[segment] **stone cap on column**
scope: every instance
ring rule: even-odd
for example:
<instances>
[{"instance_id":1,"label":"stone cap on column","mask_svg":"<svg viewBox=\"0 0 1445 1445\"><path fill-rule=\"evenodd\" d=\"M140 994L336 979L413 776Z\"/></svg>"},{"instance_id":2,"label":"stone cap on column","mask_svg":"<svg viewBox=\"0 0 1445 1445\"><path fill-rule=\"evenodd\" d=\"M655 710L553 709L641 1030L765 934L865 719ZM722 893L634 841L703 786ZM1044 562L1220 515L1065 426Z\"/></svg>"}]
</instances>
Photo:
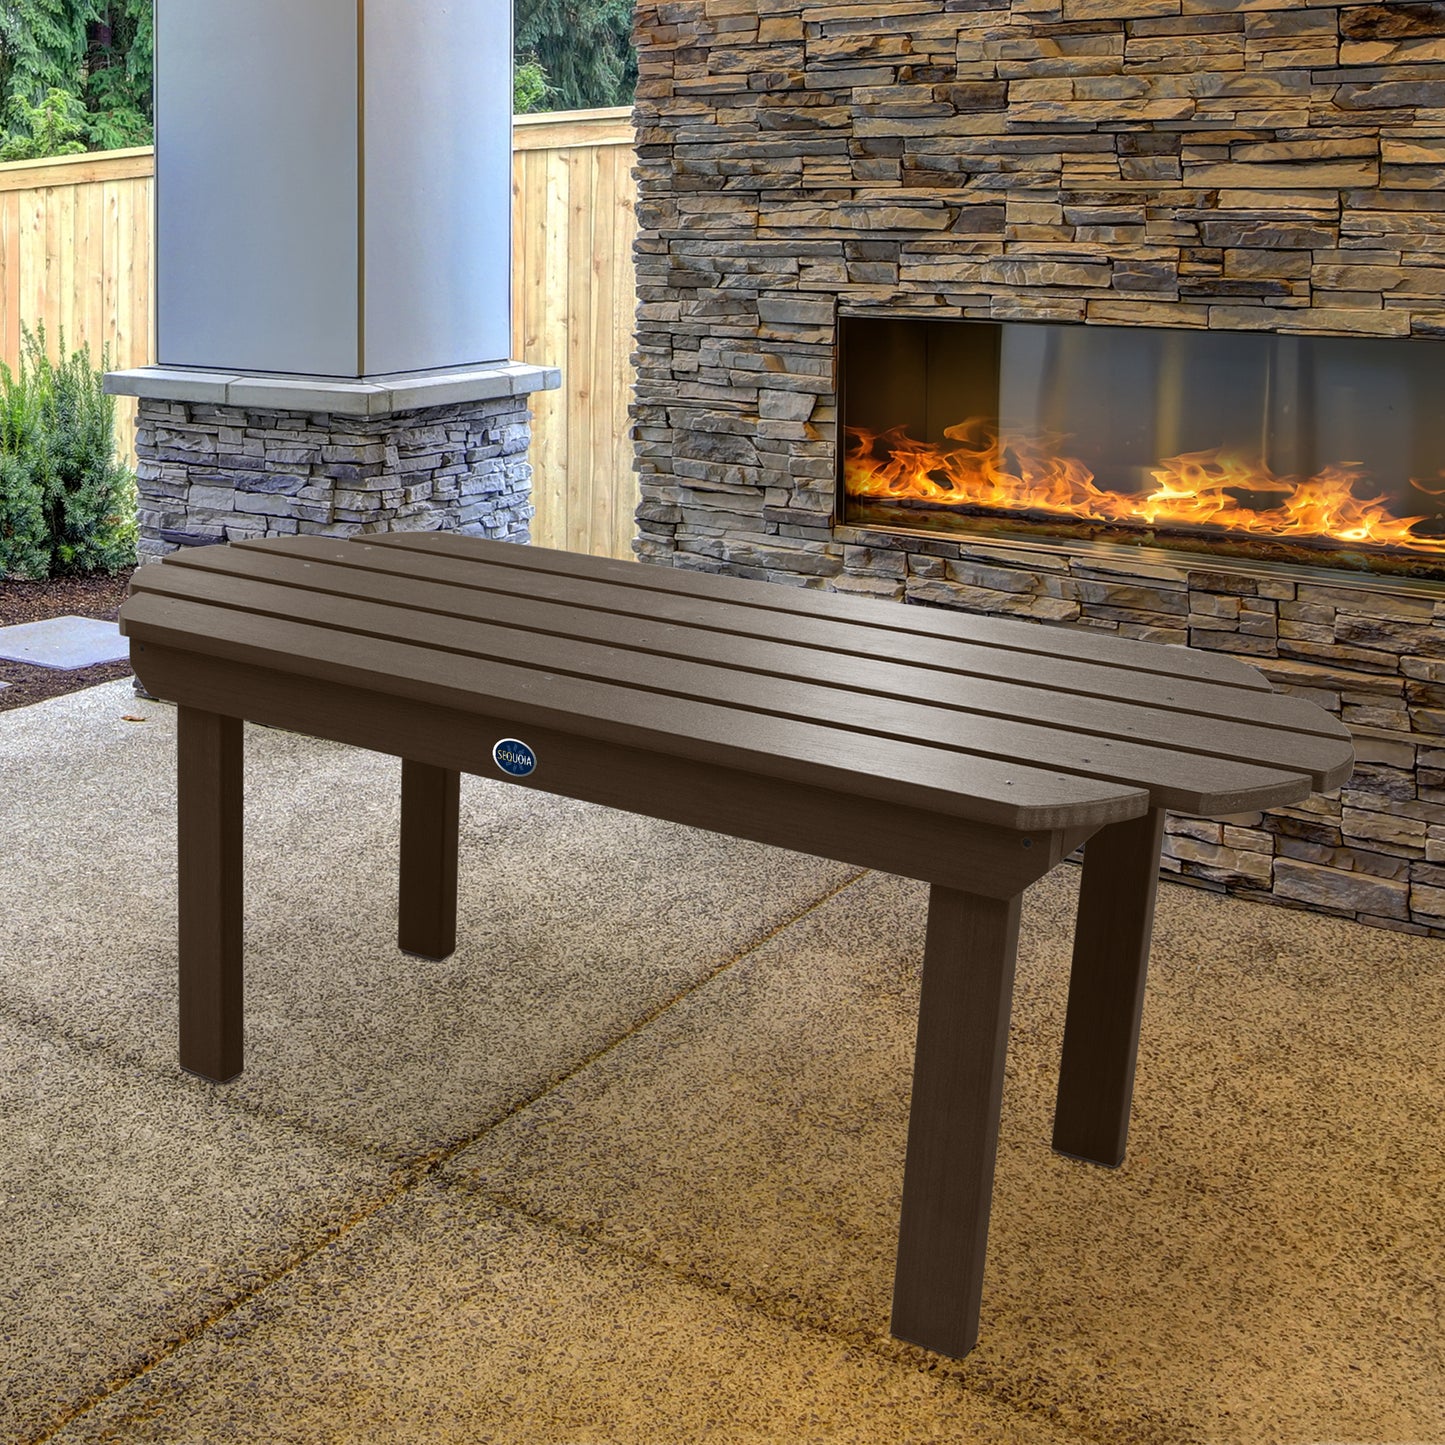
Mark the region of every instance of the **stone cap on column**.
<instances>
[{"instance_id":1,"label":"stone cap on column","mask_svg":"<svg viewBox=\"0 0 1445 1445\"><path fill-rule=\"evenodd\" d=\"M371 417L412 410L525 395L535 391L557 389L561 384L560 368L508 361L477 366L353 379L152 366L109 372L104 377L104 390L111 394L243 408L270 409Z\"/></svg>"}]
</instances>

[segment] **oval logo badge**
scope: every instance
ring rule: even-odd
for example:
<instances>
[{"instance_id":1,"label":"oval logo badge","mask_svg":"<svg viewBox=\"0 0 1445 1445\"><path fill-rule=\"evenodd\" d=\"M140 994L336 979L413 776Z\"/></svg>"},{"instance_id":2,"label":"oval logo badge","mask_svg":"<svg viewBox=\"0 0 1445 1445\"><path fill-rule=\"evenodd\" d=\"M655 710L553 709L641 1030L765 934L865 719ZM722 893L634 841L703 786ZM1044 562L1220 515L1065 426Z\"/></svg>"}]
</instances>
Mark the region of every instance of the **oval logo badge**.
<instances>
[{"instance_id":1,"label":"oval logo badge","mask_svg":"<svg viewBox=\"0 0 1445 1445\"><path fill-rule=\"evenodd\" d=\"M493 752L494 761L503 772L515 777L523 777L532 773L537 765L537 758L532 748L520 740L508 738L500 740L494 745Z\"/></svg>"}]
</instances>

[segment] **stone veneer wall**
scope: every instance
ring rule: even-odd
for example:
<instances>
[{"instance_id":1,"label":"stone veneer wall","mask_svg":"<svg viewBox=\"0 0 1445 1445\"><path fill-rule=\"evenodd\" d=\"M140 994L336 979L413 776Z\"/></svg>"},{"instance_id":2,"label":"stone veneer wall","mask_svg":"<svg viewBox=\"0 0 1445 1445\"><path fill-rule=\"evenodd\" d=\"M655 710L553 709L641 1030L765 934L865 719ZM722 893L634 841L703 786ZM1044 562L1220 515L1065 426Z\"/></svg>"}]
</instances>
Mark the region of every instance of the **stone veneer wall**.
<instances>
[{"instance_id":1,"label":"stone veneer wall","mask_svg":"<svg viewBox=\"0 0 1445 1445\"><path fill-rule=\"evenodd\" d=\"M258 537L303 534L339 536L378 531L441 529L526 543L531 515L530 418L525 396L452 404L369 418L142 398L139 403L136 443L142 561L153 560L181 546Z\"/></svg>"},{"instance_id":2,"label":"stone veneer wall","mask_svg":"<svg viewBox=\"0 0 1445 1445\"><path fill-rule=\"evenodd\" d=\"M1342 719L1354 736L1358 762L1346 788L1296 807L1244 814L1222 821L1168 815L1164 869L1188 883L1348 916L1380 926L1445 936L1445 597L1353 587L1322 572L1315 581L1281 573L1211 570L1193 561L1115 559L1100 555L1068 557L939 538L925 552L904 550L917 539L854 530L837 583L859 582L871 594L976 611L1099 627L1152 640L1233 654L1258 667L1278 688L1309 698Z\"/></svg>"},{"instance_id":3,"label":"stone veneer wall","mask_svg":"<svg viewBox=\"0 0 1445 1445\"><path fill-rule=\"evenodd\" d=\"M1132 562L836 528L834 339L838 312L1407 337L1445 334L1445 4L1342 4L1281 0L641 0L638 10L638 380L634 420L641 493L636 550L644 560L1041 618L1242 653L1343 716L1358 738L1362 766L1343 796L1228 824L1171 819L1168 867L1201 884L1332 909L1395 927L1445 932L1445 621L1422 591L1202 568L1197 561Z\"/></svg>"}]
</instances>

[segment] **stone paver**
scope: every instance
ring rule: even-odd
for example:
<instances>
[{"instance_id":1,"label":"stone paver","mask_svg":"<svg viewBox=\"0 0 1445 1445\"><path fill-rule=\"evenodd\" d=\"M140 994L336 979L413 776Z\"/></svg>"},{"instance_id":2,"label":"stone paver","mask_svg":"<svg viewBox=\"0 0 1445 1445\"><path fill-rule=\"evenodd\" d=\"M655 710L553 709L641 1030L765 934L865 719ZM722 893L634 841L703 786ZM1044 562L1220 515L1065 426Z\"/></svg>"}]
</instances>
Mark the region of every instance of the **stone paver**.
<instances>
[{"instance_id":1,"label":"stone paver","mask_svg":"<svg viewBox=\"0 0 1445 1445\"><path fill-rule=\"evenodd\" d=\"M124 659L129 655L129 642L119 633L118 623L82 617L67 616L0 628L0 659L29 663L50 668L71 670Z\"/></svg>"}]
</instances>

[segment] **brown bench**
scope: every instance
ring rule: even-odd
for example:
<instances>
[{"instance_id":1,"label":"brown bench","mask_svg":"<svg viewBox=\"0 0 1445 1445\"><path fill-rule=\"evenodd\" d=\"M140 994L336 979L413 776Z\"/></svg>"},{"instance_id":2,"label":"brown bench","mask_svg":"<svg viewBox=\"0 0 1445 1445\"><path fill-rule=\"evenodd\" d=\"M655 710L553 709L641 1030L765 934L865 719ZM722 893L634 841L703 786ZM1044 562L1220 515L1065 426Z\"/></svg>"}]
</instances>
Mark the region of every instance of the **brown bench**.
<instances>
[{"instance_id":1,"label":"brown bench","mask_svg":"<svg viewBox=\"0 0 1445 1445\"><path fill-rule=\"evenodd\" d=\"M931 887L892 1325L896 1336L959 1357L976 1342L1021 893L1087 839L1053 1144L1061 1152L1112 1166L1123 1160L1165 809L1215 816L1291 803L1344 782L1353 764L1348 733L1317 706L1272 692L1257 672L1233 659L1099 635L437 534L341 540L299 538L189 550L138 572L121 616L138 676L153 694L178 703L180 1058L185 1069L221 1081L242 1070L242 719L253 720L402 757L399 947L435 959L455 949L459 772L469 772L927 881Z\"/></svg>"}]
</instances>

